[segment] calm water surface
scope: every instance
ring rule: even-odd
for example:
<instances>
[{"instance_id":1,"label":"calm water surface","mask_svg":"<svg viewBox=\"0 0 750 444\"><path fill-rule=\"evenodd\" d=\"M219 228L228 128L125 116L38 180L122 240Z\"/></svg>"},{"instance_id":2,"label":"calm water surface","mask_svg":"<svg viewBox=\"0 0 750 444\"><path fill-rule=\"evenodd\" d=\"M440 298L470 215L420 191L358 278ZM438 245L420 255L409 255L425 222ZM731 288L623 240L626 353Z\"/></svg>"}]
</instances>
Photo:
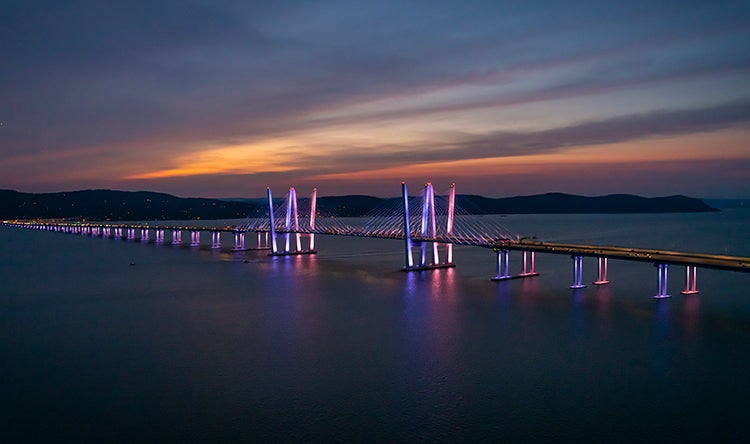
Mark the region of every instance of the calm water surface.
<instances>
[{"instance_id":1,"label":"calm water surface","mask_svg":"<svg viewBox=\"0 0 750 444\"><path fill-rule=\"evenodd\" d=\"M572 261L565 256L537 255L538 278L495 283L487 280L494 272L494 254L487 249L456 247L457 268L402 274L402 242L317 236L318 256L270 258L261 252L227 252L210 250L207 245L194 249L0 227L0 395L3 411L2 441L219 441L260 439L270 441L425 441L748 442L750 435L750 274L698 269L699 296L681 296L683 267L670 267L670 300L655 301L656 271L650 264L610 261L610 286L571 291ZM632 215L509 216L500 220L512 230L546 240L668 248L750 256L750 210L706 214ZM584 279L595 279L595 260L585 259ZM511 266L521 267L515 254Z\"/></svg>"}]
</instances>

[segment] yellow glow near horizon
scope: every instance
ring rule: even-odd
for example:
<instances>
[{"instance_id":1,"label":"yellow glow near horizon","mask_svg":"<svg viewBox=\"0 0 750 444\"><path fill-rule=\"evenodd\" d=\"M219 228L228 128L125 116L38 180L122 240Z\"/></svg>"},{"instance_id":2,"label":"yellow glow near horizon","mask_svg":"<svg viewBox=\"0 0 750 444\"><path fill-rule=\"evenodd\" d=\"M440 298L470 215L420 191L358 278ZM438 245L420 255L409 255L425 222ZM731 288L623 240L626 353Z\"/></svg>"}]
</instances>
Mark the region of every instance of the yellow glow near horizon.
<instances>
[{"instance_id":1,"label":"yellow glow near horizon","mask_svg":"<svg viewBox=\"0 0 750 444\"><path fill-rule=\"evenodd\" d=\"M351 168L357 171L345 171L308 177L310 179L374 179L380 177L401 177L407 174L436 174L440 172L460 174L492 174L553 169L557 166L576 163L597 164L628 163L650 161L747 158L750 130L738 129L669 137L656 137L619 143L564 148L550 153L509 156L502 156L502 147L498 147L498 157L429 162L431 149L424 149L424 161L390 166L394 162L387 158L413 146L434 146L438 150L441 144L451 144L451 140L430 141L429 136L409 131L408 124L396 131L390 126L368 128L354 125L349 126L321 128L283 137L251 143L222 146L210 146L167 159L163 166L154 170L127 175L124 179L152 179L217 174L243 174L288 172L296 170L335 169ZM339 155L350 150L371 150L375 156L384 159L369 165L348 166L335 164Z\"/></svg>"},{"instance_id":2,"label":"yellow glow near horizon","mask_svg":"<svg viewBox=\"0 0 750 444\"><path fill-rule=\"evenodd\" d=\"M265 172L282 172L296 169L295 165L290 167L288 160L295 155L295 150L281 141L269 141L252 144L234 145L222 147L210 147L178 156L170 160L170 166L153 171L134 174L126 176L125 179L149 179L214 174L243 174Z\"/></svg>"}]
</instances>

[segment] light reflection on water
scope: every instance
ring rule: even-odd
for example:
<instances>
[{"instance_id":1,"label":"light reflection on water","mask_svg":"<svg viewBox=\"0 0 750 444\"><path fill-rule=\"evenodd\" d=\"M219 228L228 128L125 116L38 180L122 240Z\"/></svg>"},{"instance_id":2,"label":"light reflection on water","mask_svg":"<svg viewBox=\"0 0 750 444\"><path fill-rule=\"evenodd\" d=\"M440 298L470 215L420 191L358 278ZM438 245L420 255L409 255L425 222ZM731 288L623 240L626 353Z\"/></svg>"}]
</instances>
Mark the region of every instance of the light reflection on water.
<instances>
[{"instance_id":1,"label":"light reflection on water","mask_svg":"<svg viewBox=\"0 0 750 444\"><path fill-rule=\"evenodd\" d=\"M648 264L610 262L610 285L569 290L573 264L569 257L537 256L538 277L490 283L495 267L492 251L466 247L455 248L456 268L410 273L401 272L401 242L317 237L319 255L269 258L264 251L233 252L128 242L111 242L59 234L0 229L0 284L0 349L5 363L0 368L2 399L11 407L5 434L64 440L279 440L369 440L544 441L725 440L749 437L744 423L750 366L750 308L748 275L699 269L699 295L681 296L682 280L673 272L669 300L653 300L657 272ZM683 238L666 240L664 230L651 228L655 218L675 232L684 233L677 216L665 218L629 216L625 227L616 216L595 217L615 243L653 236L668 244L688 244ZM584 218L559 219L550 229L540 217L528 217L527 223L572 239L597 230ZM699 246L725 242L709 224L713 216L697 215L700 231L691 239ZM595 276L595 261L584 261L584 277L589 284ZM724 226L742 225L728 213ZM743 251L745 241L737 240L732 248Z\"/></svg>"}]
</instances>

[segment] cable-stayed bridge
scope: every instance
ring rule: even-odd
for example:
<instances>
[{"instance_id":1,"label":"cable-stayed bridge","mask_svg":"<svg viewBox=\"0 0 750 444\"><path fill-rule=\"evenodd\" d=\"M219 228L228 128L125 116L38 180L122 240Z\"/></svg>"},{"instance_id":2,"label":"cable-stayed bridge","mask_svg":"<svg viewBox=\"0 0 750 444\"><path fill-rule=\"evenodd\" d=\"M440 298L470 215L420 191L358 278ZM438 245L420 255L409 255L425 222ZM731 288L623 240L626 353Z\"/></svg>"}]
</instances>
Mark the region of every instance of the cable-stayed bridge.
<instances>
[{"instance_id":1,"label":"cable-stayed bridge","mask_svg":"<svg viewBox=\"0 0 750 444\"><path fill-rule=\"evenodd\" d=\"M592 257L597 259L597 277L593 284L604 285L609 283L607 276L609 259L654 263L657 270L657 298L667 298L668 267L672 265L685 266L685 286L682 294L697 294L697 267L750 272L750 258L742 257L649 249L545 242L527 238L512 232L495 220L477 215L457 202L455 184L444 194L436 194L432 184L427 182L419 196L409 196L406 183L402 183L402 194L400 198L387 200L363 218L320 217L327 209L317 207L317 188L308 197L298 198L296 190L291 187L282 200L274 200L271 189L267 189L267 214L247 218L238 226L187 226L163 224L120 224L98 223L6 221L3 225L131 240L150 241L152 235L155 244L167 243L166 233L171 232L171 245L182 245L182 232L190 232L190 246L201 246L201 231L211 235L211 248L221 248L221 233L230 233L234 238L233 251L268 250L270 256L281 256L315 254L315 235L348 236L404 240L404 272L454 267L453 245L465 245L493 249L497 258L497 272L492 281L534 277L539 274L535 269L535 253L541 253L569 255L573 260L573 289L583 288L583 257ZM519 273L510 273L510 251L520 251L522 258ZM256 238L255 246L250 246L251 236Z\"/></svg>"}]
</instances>

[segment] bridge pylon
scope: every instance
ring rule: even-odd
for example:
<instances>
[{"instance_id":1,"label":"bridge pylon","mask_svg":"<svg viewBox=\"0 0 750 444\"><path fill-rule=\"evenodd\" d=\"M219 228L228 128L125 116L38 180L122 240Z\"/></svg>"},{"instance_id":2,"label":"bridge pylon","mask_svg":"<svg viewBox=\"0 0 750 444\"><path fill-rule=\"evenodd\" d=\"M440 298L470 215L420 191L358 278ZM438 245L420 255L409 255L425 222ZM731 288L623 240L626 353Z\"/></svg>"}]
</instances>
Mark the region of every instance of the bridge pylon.
<instances>
[{"instance_id":1,"label":"bridge pylon","mask_svg":"<svg viewBox=\"0 0 750 444\"><path fill-rule=\"evenodd\" d=\"M314 245L314 231L317 189L314 189L311 198L310 232L304 233L300 230L298 206L295 187L290 187L285 203L286 210L284 227L281 230L283 235L284 243L284 247L283 251L278 248L277 236L278 234L273 206L272 191L267 187L269 209L271 244L271 251L268 256L284 256L310 254L315 254ZM301 238L306 235L309 239L309 246L307 250L303 250ZM292 235L294 235L294 243L292 243Z\"/></svg>"},{"instance_id":2,"label":"bridge pylon","mask_svg":"<svg viewBox=\"0 0 750 444\"><path fill-rule=\"evenodd\" d=\"M437 239L437 224L435 210L434 188L430 182L426 184L423 193L420 231L417 240L412 236L410 226L409 201L406 182L402 182L402 187L404 218L405 264L401 271L407 272L443 268L454 267L451 243L446 244L446 262L440 262ZM455 183L450 187L447 223L447 232L448 236L452 235L455 209ZM415 264L412 250L417 244L420 248L419 264ZM429 255L427 247L432 247Z\"/></svg>"}]
</instances>

